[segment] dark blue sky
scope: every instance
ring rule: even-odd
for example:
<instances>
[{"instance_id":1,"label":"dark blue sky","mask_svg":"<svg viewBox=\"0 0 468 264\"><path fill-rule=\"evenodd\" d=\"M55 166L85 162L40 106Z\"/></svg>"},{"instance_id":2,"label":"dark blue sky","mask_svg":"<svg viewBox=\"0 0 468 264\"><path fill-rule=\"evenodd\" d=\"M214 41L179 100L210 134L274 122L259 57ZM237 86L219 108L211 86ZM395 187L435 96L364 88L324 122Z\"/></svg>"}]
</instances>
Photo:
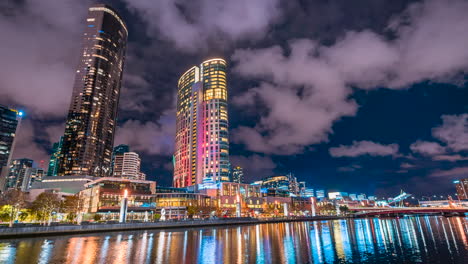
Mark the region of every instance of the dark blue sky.
<instances>
[{"instance_id":1,"label":"dark blue sky","mask_svg":"<svg viewBox=\"0 0 468 264\"><path fill-rule=\"evenodd\" d=\"M373 0L345 1L294 1L288 0L256 1L202 0L184 3L177 1L109 1L124 17L129 29L129 41L119 113L116 143L126 143L143 156L143 172L163 186L172 183L171 158L175 125L174 103L178 77L190 67L212 57L224 57L230 65L228 84L230 102L231 164L245 166L247 180L256 180L269 175L291 172L314 187L389 196L394 195L401 189L418 194L438 193L443 194L454 193L452 180L467 175L468 95L464 78L468 65L467 35L466 37L468 4L461 0L395 1ZM48 157L51 144L62 134L73 81L73 71L79 57L80 38L87 7L92 1L67 1L34 3L19 1L9 1L0 4L0 27L6 40L0 47L1 65L5 71L0 74L0 103L27 110L19 138L17 157L29 157L39 161Z\"/></svg>"}]
</instances>

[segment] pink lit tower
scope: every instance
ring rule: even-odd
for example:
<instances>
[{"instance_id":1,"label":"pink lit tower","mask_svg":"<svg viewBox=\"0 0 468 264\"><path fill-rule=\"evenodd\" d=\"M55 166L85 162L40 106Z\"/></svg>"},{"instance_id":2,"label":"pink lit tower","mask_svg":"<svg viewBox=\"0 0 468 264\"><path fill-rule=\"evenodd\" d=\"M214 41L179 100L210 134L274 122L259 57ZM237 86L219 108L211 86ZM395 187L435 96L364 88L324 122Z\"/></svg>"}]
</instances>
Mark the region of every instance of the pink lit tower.
<instances>
[{"instance_id":1,"label":"pink lit tower","mask_svg":"<svg viewBox=\"0 0 468 264\"><path fill-rule=\"evenodd\" d=\"M226 60L217 58L204 61L198 66L194 66L185 72L178 81L178 89L176 121L176 132L174 162L174 173L173 186L178 188L206 182L214 182L229 181L229 156L228 123L227 87L226 78Z\"/></svg>"}]
</instances>

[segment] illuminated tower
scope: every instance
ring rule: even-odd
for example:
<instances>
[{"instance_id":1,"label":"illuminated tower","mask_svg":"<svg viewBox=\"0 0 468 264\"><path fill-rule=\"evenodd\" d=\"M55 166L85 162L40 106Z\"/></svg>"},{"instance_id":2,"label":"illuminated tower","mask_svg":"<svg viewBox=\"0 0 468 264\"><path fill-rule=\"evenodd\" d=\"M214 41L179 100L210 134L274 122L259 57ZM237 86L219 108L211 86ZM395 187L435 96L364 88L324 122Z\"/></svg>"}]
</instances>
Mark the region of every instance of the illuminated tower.
<instances>
[{"instance_id":1,"label":"illuminated tower","mask_svg":"<svg viewBox=\"0 0 468 264\"><path fill-rule=\"evenodd\" d=\"M214 182L229 181L229 156L228 123L227 88L226 79L226 62L222 59L212 59L203 62L200 66L195 66L191 68L181 76L178 82L178 89L176 121L176 132L174 162L174 187L183 187L210 181Z\"/></svg>"},{"instance_id":2,"label":"illuminated tower","mask_svg":"<svg viewBox=\"0 0 468 264\"><path fill-rule=\"evenodd\" d=\"M11 161L12 155L14 148L15 139L20 123L23 112L0 105L0 191L3 191L7 182L7 178L9 169L9 165Z\"/></svg>"},{"instance_id":3,"label":"illuminated tower","mask_svg":"<svg viewBox=\"0 0 468 264\"><path fill-rule=\"evenodd\" d=\"M117 113L128 32L125 24L117 12L109 6L101 4L97 4L90 7L86 21L86 26L82 40L83 42L80 61L77 68L70 107L67 119L58 171L58 175L79 175L108 176L110 173L111 159Z\"/></svg>"}]
</instances>

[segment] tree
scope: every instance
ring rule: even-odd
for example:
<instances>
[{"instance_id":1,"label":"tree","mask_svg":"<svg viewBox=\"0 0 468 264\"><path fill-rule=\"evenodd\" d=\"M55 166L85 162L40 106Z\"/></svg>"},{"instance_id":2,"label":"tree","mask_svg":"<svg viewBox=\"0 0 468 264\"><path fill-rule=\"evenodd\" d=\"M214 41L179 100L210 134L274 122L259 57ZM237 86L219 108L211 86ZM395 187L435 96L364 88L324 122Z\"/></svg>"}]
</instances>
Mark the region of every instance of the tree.
<instances>
[{"instance_id":1,"label":"tree","mask_svg":"<svg viewBox=\"0 0 468 264\"><path fill-rule=\"evenodd\" d=\"M75 222L77 219L78 214L81 212L83 206L83 202L79 195L80 194L76 194L72 196L66 196L61 206L62 212L67 214L67 220L71 222Z\"/></svg>"},{"instance_id":2,"label":"tree","mask_svg":"<svg viewBox=\"0 0 468 264\"><path fill-rule=\"evenodd\" d=\"M348 214L349 210L348 206L344 205L343 205L339 207L339 209L341 213L341 214L346 215Z\"/></svg>"},{"instance_id":3,"label":"tree","mask_svg":"<svg viewBox=\"0 0 468 264\"><path fill-rule=\"evenodd\" d=\"M10 189L5 192L1 197L1 204L3 205L7 205L9 210L7 214L9 222L9 227L12 227L15 220L17 220L19 212L25 205L26 196L25 193L19 190L15 189Z\"/></svg>"},{"instance_id":4,"label":"tree","mask_svg":"<svg viewBox=\"0 0 468 264\"><path fill-rule=\"evenodd\" d=\"M48 223L50 224L52 213L58 211L60 208L61 202L59 198L56 194L48 192L42 192L36 199L33 203L32 206L32 211L36 214L37 218L45 224Z\"/></svg>"}]
</instances>

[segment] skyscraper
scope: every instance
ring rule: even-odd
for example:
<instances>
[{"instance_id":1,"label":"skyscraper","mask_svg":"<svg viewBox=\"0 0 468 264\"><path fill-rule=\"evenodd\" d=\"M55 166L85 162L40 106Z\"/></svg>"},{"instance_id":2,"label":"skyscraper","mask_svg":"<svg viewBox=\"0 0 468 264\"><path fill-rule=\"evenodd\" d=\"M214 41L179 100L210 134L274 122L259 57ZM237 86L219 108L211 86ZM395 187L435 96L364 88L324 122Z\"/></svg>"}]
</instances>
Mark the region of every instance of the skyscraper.
<instances>
[{"instance_id":1,"label":"skyscraper","mask_svg":"<svg viewBox=\"0 0 468 264\"><path fill-rule=\"evenodd\" d=\"M16 110L0 105L0 190L4 189L7 181L8 169L8 165L11 159L13 147L17 129L22 113Z\"/></svg>"},{"instance_id":2,"label":"skyscraper","mask_svg":"<svg viewBox=\"0 0 468 264\"><path fill-rule=\"evenodd\" d=\"M106 176L110 174L111 159L116 120L128 33L126 25L118 13L107 5L97 4L89 8L84 34L82 39L83 43L80 62L77 68L70 107L67 119L62 148L62 153L59 165L59 175L81 175Z\"/></svg>"},{"instance_id":3,"label":"skyscraper","mask_svg":"<svg viewBox=\"0 0 468 264\"><path fill-rule=\"evenodd\" d=\"M176 132L174 162L175 166L173 183L174 187L183 187L208 181L219 182L229 180L229 152L228 129L228 106L227 102L226 63L223 59L213 59L202 62L199 66L193 66L180 77L178 84L177 110L176 117Z\"/></svg>"},{"instance_id":4,"label":"skyscraper","mask_svg":"<svg viewBox=\"0 0 468 264\"><path fill-rule=\"evenodd\" d=\"M232 181L238 183L243 183L244 181L244 176L242 167L238 166L234 168L233 167L232 176Z\"/></svg>"},{"instance_id":5,"label":"skyscraper","mask_svg":"<svg viewBox=\"0 0 468 264\"><path fill-rule=\"evenodd\" d=\"M112 156L111 161L111 170L110 175L113 175L113 169L115 166L115 157L118 155L123 154L127 152L130 152L130 150L129 146L124 144L121 144L113 148Z\"/></svg>"},{"instance_id":6,"label":"skyscraper","mask_svg":"<svg viewBox=\"0 0 468 264\"><path fill-rule=\"evenodd\" d=\"M7 185L7 189L18 189L24 191L30 188L29 187L31 176L33 173L33 160L24 158L22 159L16 159L11 162L9 168L8 178Z\"/></svg>"},{"instance_id":7,"label":"skyscraper","mask_svg":"<svg viewBox=\"0 0 468 264\"><path fill-rule=\"evenodd\" d=\"M47 176L56 176L58 175L59 165L60 160L62 151L63 137L62 138L61 136L59 141L54 143L53 146L52 153L50 158L49 163L47 174Z\"/></svg>"},{"instance_id":8,"label":"skyscraper","mask_svg":"<svg viewBox=\"0 0 468 264\"><path fill-rule=\"evenodd\" d=\"M115 155L115 158L113 172L113 176L127 179L142 180L146 180L146 175L140 171L141 160L138 154L134 152L126 152L119 154Z\"/></svg>"}]
</instances>

